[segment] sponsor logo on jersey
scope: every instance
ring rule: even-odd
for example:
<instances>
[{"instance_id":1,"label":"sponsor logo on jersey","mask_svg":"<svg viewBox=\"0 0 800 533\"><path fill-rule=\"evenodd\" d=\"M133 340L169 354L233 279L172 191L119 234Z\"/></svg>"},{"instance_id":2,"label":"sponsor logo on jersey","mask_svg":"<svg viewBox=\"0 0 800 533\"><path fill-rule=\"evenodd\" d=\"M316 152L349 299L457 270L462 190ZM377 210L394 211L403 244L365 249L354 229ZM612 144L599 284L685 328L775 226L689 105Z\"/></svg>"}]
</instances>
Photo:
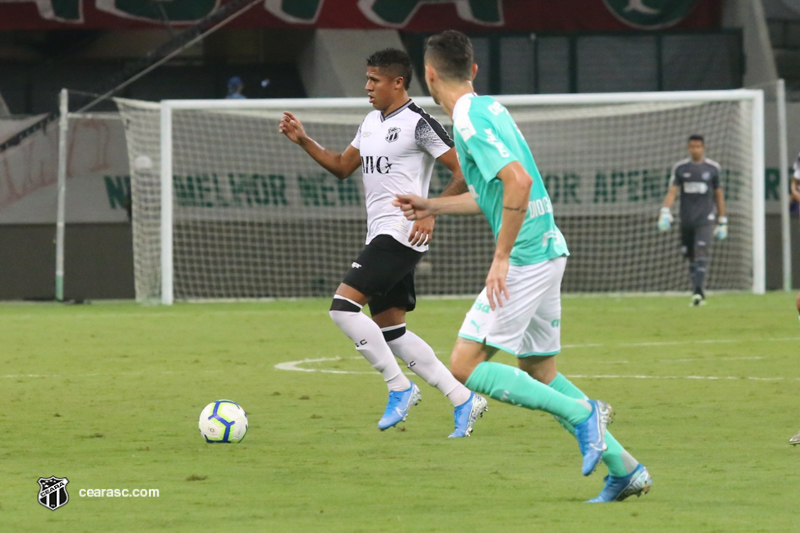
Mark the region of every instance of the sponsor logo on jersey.
<instances>
[{"instance_id":1,"label":"sponsor logo on jersey","mask_svg":"<svg viewBox=\"0 0 800 533\"><path fill-rule=\"evenodd\" d=\"M401 131L401 129L397 127L390 127L385 138L385 140L390 143L393 142L397 140Z\"/></svg>"},{"instance_id":2,"label":"sponsor logo on jersey","mask_svg":"<svg viewBox=\"0 0 800 533\"><path fill-rule=\"evenodd\" d=\"M554 245L560 243L562 239L562 233L558 230L553 230L544 233L542 240L542 246L545 247L547 246L549 241L552 240L554 241Z\"/></svg>"},{"instance_id":3,"label":"sponsor logo on jersey","mask_svg":"<svg viewBox=\"0 0 800 533\"><path fill-rule=\"evenodd\" d=\"M553 212L552 203L548 197L544 197L536 200L529 201L528 208L528 218L536 218L544 215Z\"/></svg>"},{"instance_id":4,"label":"sponsor logo on jersey","mask_svg":"<svg viewBox=\"0 0 800 533\"><path fill-rule=\"evenodd\" d=\"M496 101L488 107L488 110L492 113L497 116L506 111L506 109L501 103Z\"/></svg>"},{"instance_id":5,"label":"sponsor logo on jersey","mask_svg":"<svg viewBox=\"0 0 800 533\"><path fill-rule=\"evenodd\" d=\"M617 19L631 27L642 29L658 29L675 25L691 13L699 0L603 0L607 8Z\"/></svg>"},{"instance_id":6,"label":"sponsor logo on jersey","mask_svg":"<svg viewBox=\"0 0 800 533\"><path fill-rule=\"evenodd\" d=\"M703 182L688 182L683 184L683 192L691 194L705 194L708 190L708 184Z\"/></svg>"},{"instance_id":7,"label":"sponsor logo on jersey","mask_svg":"<svg viewBox=\"0 0 800 533\"><path fill-rule=\"evenodd\" d=\"M503 143L495 137L493 130L491 128L487 128L483 131L486 135L486 140L491 144L496 147L501 157L508 158L510 154Z\"/></svg>"},{"instance_id":8,"label":"sponsor logo on jersey","mask_svg":"<svg viewBox=\"0 0 800 533\"><path fill-rule=\"evenodd\" d=\"M362 166L362 172L365 174L371 174L375 173L382 174L387 174L391 171L392 163L390 163L387 156L361 156Z\"/></svg>"}]
</instances>

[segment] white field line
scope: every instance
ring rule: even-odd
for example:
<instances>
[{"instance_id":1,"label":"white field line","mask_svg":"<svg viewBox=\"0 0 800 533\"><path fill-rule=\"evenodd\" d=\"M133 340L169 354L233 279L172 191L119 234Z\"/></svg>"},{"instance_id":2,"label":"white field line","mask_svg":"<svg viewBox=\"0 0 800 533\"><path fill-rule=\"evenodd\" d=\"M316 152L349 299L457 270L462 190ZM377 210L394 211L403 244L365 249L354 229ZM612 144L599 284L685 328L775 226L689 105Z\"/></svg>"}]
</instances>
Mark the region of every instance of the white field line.
<instances>
[{"instance_id":1,"label":"white field line","mask_svg":"<svg viewBox=\"0 0 800 533\"><path fill-rule=\"evenodd\" d=\"M648 347L669 346L699 344L720 344L756 342L783 342L800 341L800 337L794 337L767 338L746 340L738 339L715 339L676 341L637 342L631 343L599 344L595 343L589 344L584 344L562 345L563 349L577 349L599 347L612 347L616 346L621 347Z\"/></svg>"},{"instance_id":2,"label":"white field line","mask_svg":"<svg viewBox=\"0 0 800 533\"><path fill-rule=\"evenodd\" d=\"M681 379L692 380L725 381L800 381L800 377L766 377L744 376L706 376L690 375L682 376L670 375L666 376L627 374L608 374L592 375L570 374L567 378L586 379L639 379L662 380L677 380ZM346 360L341 357L326 357L322 358L310 358L276 364L275 369L289 371L355 375L362 374L374 374L374 371L355 371L321 368L305 368L304 365L331 362L340 362ZM349 358L361 360L360 356ZM409 375L413 373L405 372Z\"/></svg>"},{"instance_id":3,"label":"white field line","mask_svg":"<svg viewBox=\"0 0 800 533\"><path fill-rule=\"evenodd\" d=\"M739 344L748 343L779 342L789 342L800 341L800 337L781 337L777 338L751 339L748 340L738 339L709 339L678 341L666 341L644 342L606 344L600 343L568 344L562 345L562 349L580 349L606 347L650 347L673 346L699 344L728 344L735 343ZM436 355L449 355L450 352L437 351ZM683 361L690 361L689 358Z\"/></svg>"},{"instance_id":4,"label":"white field line","mask_svg":"<svg viewBox=\"0 0 800 533\"><path fill-rule=\"evenodd\" d=\"M0 379L46 378L65 378L70 379L74 378L95 377L125 376L152 375L175 375L191 373L207 373L218 372L214 370L188 370L186 371L168 371L156 372L146 371L124 372L100 372L92 373L60 374L56 373L50 374L10 374L0 375Z\"/></svg>"},{"instance_id":5,"label":"white field line","mask_svg":"<svg viewBox=\"0 0 800 533\"><path fill-rule=\"evenodd\" d=\"M758 342L787 342L800 341L800 337L785 337L783 338L769 338L747 341L739 339L715 339L680 341L649 342L609 344L595 343L563 345L564 349L578 349L610 346L609 347L665 346L697 344L712 344ZM723 376L654 376L632 375L600 375L596 376L570 375L575 378L636 379L692 379L715 380L746 380L769 381L800 380L800 378L786 378L782 377L770 378ZM374 371L356 371L329 369L316 369L302 368L301 365L344 360L340 357L328 358L330 357L287 362L276 364L275 368L281 370L305 372L318 372L336 374L370 374ZM53 378L66 377L73 378L118 375L140 375L146 372L130 372L124 373L52 374L12 374L0 375L0 379L45 378ZM674 363L679 362L751 360L765 359L762 357L734 357L730 358L700 358L678 359L664 359L657 361ZM624 364L628 361L605 361L601 364ZM182 372L160 372L160 375L178 374ZM435 352L439 355L450 354L443 352ZM353 359L361 359L360 356Z\"/></svg>"}]
</instances>

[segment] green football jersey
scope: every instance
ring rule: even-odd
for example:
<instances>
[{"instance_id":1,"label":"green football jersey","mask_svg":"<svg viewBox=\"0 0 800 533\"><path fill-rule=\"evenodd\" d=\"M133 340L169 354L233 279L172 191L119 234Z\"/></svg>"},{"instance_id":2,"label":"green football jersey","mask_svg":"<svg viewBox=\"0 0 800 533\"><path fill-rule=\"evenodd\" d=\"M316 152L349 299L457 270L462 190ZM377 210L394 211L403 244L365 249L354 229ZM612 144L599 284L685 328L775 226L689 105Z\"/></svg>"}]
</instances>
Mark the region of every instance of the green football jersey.
<instances>
[{"instance_id":1,"label":"green football jersey","mask_svg":"<svg viewBox=\"0 0 800 533\"><path fill-rule=\"evenodd\" d=\"M510 258L510 264L518 266L534 264L569 254L565 240L554 221L552 204L530 150L523 136L505 107L492 97L466 94L457 101L453 113L455 145L466 183L473 197L487 218L496 239L501 226L503 210L503 183L496 177L499 171L513 161L518 161L533 179L529 198L527 214L516 240Z\"/></svg>"}]
</instances>

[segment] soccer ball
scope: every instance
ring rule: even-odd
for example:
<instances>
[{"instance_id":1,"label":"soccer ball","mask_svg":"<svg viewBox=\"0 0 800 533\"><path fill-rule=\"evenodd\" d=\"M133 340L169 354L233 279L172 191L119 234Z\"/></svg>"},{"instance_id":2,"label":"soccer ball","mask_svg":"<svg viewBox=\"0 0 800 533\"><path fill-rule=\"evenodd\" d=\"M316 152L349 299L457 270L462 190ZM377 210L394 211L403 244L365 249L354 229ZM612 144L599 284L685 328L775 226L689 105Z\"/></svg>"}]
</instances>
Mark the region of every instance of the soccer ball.
<instances>
[{"instance_id":1,"label":"soccer ball","mask_svg":"<svg viewBox=\"0 0 800 533\"><path fill-rule=\"evenodd\" d=\"M248 421L245 411L235 402L228 400L218 400L207 405L201 412L199 422L199 431L208 443L237 443L243 440L248 430Z\"/></svg>"}]
</instances>

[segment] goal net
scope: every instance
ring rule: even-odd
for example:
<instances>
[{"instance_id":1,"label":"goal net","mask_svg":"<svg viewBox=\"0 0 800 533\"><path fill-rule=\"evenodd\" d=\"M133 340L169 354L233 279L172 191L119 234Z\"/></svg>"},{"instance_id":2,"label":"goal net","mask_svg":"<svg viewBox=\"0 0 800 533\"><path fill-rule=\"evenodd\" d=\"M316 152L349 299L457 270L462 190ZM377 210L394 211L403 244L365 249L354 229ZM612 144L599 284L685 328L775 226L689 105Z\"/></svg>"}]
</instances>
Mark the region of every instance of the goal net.
<instances>
[{"instance_id":1,"label":"goal net","mask_svg":"<svg viewBox=\"0 0 800 533\"><path fill-rule=\"evenodd\" d=\"M277 131L283 110L294 111L310 136L329 149L344 151L370 107L361 99L338 99L171 101L156 103L116 99L125 125L131 167L136 294L139 301L326 296L332 294L365 242L366 220L360 173L339 181ZM726 241L714 244L707 284L711 290L764 290L763 211L763 99L761 91L736 91L518 96L498 97L509 109L532 150L552 200L557 223L566 238L571 254L562 289L575 292L657 292L690 290L688 266L679 254L679 228L663 233L655 226L673 164L686 157L687 136L694 133L706 135L706 155L722 165L721 183L726 194L730 233ZM418 293L431 295L474 294L482 289L494 248L493 237L483 216L444 216L437 219L432 246L417 269ZM429 195L437 196L449 180L448 171L437 165ZM415 101L449 127L450 121L429 98Z\"/></svg>"}]
</instances>

